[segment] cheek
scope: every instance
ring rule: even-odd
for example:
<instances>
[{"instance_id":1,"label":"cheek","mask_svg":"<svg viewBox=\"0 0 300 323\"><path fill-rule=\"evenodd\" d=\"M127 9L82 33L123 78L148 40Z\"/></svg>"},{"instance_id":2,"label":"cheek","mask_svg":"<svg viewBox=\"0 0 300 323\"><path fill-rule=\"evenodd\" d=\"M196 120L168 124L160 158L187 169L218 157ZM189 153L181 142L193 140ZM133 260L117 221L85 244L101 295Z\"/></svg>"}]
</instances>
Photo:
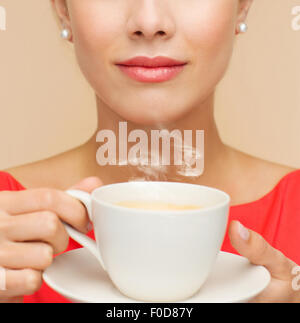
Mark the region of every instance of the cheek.
<instances>
[{"instance_id":1,"label":"cheek","mask_svg":"<svg viewBox=\"0 0 300 323\"><path fill-rule=\"evenodd\" d=\"M198 56L197 62L198 66L210 68L220 69L225 68L231 55L235 36L235 22L237 17L238 1L234 0L204 0L199 2L199 6L198 10L194 10L192 15L191 11L183 18L181 27L184 31L186 41Z\"/></svg>"},{"instance_id":2,"label":"cheek","mask_svg":"<svg viewBox=\"0 0 300 323\"><path fill-rule=\"evenodd\" d=\"M218 44L225 43L228 38L233 36L235 27L235 23L237 16L237 6L238 2L235 0L205 0L199 3L198 8L191 11L187 10L187 14L182 19L182 28L186 29L186 34L195 44L197 48L202 47L203 48L217 46Z\"/></svg>"},{"instance_id":3,"label":"cheek","mask_svg":"<svg viewBox=\"0 0 300 323\"><path fill-rule=\"evenodd\" d=\"M110 58L110 52L114 53L114 49L112 45L116 43L116 41L123 29L124 9L118 0L114 6L111 2L103 1L92 1L72 0L70 12L71 21L75 51L78 59L79 64L82 68L84 74L90 73L97 70L97 68L108 62Z\"/></svg>"}]
</instances>

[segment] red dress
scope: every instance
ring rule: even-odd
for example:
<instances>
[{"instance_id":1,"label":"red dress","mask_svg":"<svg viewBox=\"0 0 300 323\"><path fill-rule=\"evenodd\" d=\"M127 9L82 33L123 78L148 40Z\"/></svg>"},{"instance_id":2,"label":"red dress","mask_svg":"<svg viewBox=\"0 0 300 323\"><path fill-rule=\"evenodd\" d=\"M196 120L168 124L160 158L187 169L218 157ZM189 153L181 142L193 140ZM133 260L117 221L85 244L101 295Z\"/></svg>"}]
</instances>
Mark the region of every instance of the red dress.
<instances>
[{"instance_id":1,"label":"red dress","mask_svg":"<svg viewBox=\"0 0 300 323\"><path fill-rule=\"evenodd\" d=\"M300 169L289 173L280 180L271 191L259 199L255 201L230 207L229 222L232 220L238 220L247 227L261 234L272 246L281 251L289 258L300 265L300 254L299 250L300 240ZM28 303L31 302L37 303L48 302L70 302L54 291L43 282L41 289L33 295L24 297L24 302ZM5 172L0 172L0 190L22 190L26 189L9 174ZM230 244L228 233L226 235L221 249L226 252L237 253ZM71 239L67 250L72 250L81 246ZM88 235L93 238L93 231Z\"/></svg>"}]
</instances>

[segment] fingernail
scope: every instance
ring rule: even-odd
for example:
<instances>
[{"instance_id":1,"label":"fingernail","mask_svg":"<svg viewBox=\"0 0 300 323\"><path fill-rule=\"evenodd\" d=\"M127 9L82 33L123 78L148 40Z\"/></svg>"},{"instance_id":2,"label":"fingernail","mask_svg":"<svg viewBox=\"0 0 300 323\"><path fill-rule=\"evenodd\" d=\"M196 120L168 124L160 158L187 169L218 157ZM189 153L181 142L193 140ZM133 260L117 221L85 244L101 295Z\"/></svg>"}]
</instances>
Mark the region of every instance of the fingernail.
<instances>
[{"instance_id":1,"label":"fingernail","mask_svg":"<svg viewBox=\"0 0 300 323\"><path fill-rule=\"evenodd\" d=\"M87 226L87 228L88 232L92 230L93 228L93 226L92 222L89 222Z\"/></svg>"},{"instance_id":2,"label":"fingernail","mask_svg":"<svg viewBox=\"0 0 300 323\"><path fill-rule=\"evenodd\" d=\"M248 229L246 229L239 221L239 224L238 231L241 238L246 241L249 239L250 234Z\"/></svg>"}]
</instances>

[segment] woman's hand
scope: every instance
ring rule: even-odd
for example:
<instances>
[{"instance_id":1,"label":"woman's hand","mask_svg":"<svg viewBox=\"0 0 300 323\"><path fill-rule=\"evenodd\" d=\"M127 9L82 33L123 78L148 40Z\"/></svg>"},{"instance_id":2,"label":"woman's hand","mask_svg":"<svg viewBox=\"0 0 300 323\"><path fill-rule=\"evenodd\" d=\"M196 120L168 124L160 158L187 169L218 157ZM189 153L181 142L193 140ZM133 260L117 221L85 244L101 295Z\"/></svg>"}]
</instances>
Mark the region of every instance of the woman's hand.
<instances>
[{"instance_id":1,"label":"woman's hand","mask_svg":"<svg viewBox=\"0 0 300 323\"><path fill-rule=\"evenodd\" d=\"M250 302L300 302L300 289L294 287L298 284L293 283L293 279L298 278L295 276L298 272L294 269L299 269L296 263L285 257L283 253L274 248L263 239L258 233L246 228L239 221L231 221L229 228L229 235L232 245L240 255L248 258L251 263L258 265L262 265L271 273L271 281L267 288Z\"/></svg>"},{"instance_id":2,"label":"woman's hand","mask_svg":"<svg viewBox=\"0 0 300 323\"><path fill-rule=\"evenodd\" d=\"M0 302L11 302L22 301L23 295L28 295L33 293L40 288L42 281L42 271L46 269L52 263L53 255L64 251L68 245L69 237L61 221L62 220L84 233L88 232L89 223L85 208L82 203L60 190L45 188L40 188L21 191L4 191L0 192L0 287ZM83 180L79 183L71 187L71 189L80 189L89 192L103 184L97 177L90 177Z\"/></svg>"}]
</instances>

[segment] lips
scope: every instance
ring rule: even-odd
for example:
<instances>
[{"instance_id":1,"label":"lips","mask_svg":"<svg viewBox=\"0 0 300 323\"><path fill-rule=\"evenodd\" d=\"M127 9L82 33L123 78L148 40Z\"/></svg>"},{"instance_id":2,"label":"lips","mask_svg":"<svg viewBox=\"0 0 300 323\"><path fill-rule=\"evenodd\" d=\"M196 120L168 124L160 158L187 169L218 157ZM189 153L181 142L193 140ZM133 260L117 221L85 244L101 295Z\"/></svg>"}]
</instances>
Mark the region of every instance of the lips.
<instances>
[{"instance_id":1,"label":"lips","mask_svg":"<svg viewBox=\"0 0 300 323\"><path fill-rule=\"evenodd\" d=\"M167 57L159 56L152 58L147 57L143 56L138 56L128 60L120 62L116 64L120 69L123 72L128 76L133 79L140 82L163 82L172 79L179 74L187 63L182 61L177 60Z\"/></svg>"}]
</instances>

